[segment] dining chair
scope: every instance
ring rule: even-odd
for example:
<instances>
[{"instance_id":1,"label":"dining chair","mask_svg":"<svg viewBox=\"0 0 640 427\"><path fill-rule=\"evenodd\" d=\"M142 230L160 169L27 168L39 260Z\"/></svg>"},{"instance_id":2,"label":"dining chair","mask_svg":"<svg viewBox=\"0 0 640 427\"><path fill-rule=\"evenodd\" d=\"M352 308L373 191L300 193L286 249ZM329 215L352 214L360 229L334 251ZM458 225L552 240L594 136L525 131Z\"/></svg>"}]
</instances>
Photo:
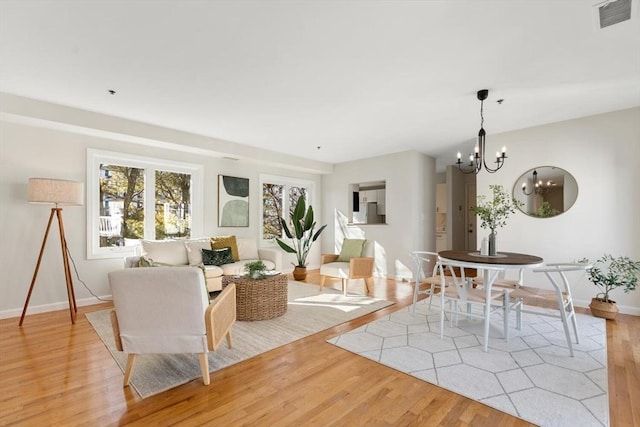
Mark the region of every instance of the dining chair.
<instances>
[{"instance_id":1,"label":"dining chair","mask_svg":"<svg viewBox=\"0 0 640 427\"><path fill-rule=\"evenodd\" d=\"M413 300L412 315L415 315L415 309L419 294L425 294L429 296L428 310L431 309L434 293L436 288L440 288L441 283L441 279L439 267L439 258L437 253L425 251L414 251L410 253L415 263L415 280ZM431 275L427 276L427 272L432 265ZM428 284L428 288L422 289L420 288ZM445 277L445 280L451 280L451 277Z\"/></svg>"},{"instance_id":2,"label":"dining chair","mask_svg":"<svg viewBox=\"0 0 640 427\"><path fill-rule=\"evenodd\" d=\"M509 316L509 312L515 307L516 313L516 326L519 331L522 327L522 313L527 313L557 318L561 319L570 356L574 356L573 346L569 326L570 321L572 325L576 344L580 343L576 316L572 299L570 283L565 273L576 271L585 271L591 268L590 264L566 262L568 263L550 263L540 268L534 269L533 273L544 273L553 288L537 286L516 285L509 295L513 304L507 304L505 316ZM539 308L548 308L557 309L559 313L544 311ZM525 308L525 304L538 307L538 309Z\"/></svg>"},{"instance_id":3,"label":"dining chair","mask_svg":"<svg viewBox=\"0 0 640 427\"><path fill-rule=\"evenodd\" d=\"M512 290L504 288L494 289L489 285L482 288L473 288L472 279L465 276L465 264L447 260L440 259L438 267L440 271L441 286L440 329L441 338L444 338L444 324L447 313L452 315L450 321L458 323L458 318L461 314L466 317L483 319L483 335L484 341L483 350L487 353L491 315L498 311L503 311L503 333L505 340L509 339L507 308L510 300L509 294ZM499 267L488 266L483 268L486 283L492 284L503 269ZM447 276L451 277L451 280L447 280ZM449 270L446 276L444 271Z\"/></svg>"}]
</instances>

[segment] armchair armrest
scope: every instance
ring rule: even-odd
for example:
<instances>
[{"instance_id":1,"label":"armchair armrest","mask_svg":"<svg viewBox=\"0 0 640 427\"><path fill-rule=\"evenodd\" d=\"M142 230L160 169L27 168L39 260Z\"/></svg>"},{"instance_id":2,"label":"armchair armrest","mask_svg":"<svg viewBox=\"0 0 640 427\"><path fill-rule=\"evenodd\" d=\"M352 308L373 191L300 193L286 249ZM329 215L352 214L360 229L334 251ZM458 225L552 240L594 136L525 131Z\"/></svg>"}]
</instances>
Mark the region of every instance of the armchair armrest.
<instances>
[{"instance_id":1,"label":"armchair armrest","mask_svg":"<svg viewBox=\"0 0 640 427\"><path fill-rule=\"evenodd\" d=\"M261 260L265 260L273 262L275 266L275 271L282 271L282 253L279 249L263 248L258 248L258 255Z\"/></svg>"},{"instance_id":2,"label":"armchair armrest","mask_svg":"<svg viewBox=\"0 0 640 427\"><path fill-rule=\"evenodd\" d=\"M207 308L205 312L205 321L208 349L213 352L219 345L226 335L227 345L230 349L232 346L231 329L236 320L236 293L235 284L232 283L227 286L222 291Z\"/></svg>"},{"instance_id":3,"label":"armchair armrest","mask_svg":"<svg viewBox=\"0 0 640 427\"><path fill-rule=\"evenodd\" d=\"M321 254L321 265L324 264L336 261L339 255L337 254Z\"/></svg>"},{"instance_id":4,"label":"armchair armrest","mask_svg":"<svg viewBox=\"0 0 640 427\"><path fill-rule=\"evenodd\" d=\"M350 259L349 278L369 278L373 276L374 263L375 259L372 257L355 257Z\"/></svg>"}]
</instances>

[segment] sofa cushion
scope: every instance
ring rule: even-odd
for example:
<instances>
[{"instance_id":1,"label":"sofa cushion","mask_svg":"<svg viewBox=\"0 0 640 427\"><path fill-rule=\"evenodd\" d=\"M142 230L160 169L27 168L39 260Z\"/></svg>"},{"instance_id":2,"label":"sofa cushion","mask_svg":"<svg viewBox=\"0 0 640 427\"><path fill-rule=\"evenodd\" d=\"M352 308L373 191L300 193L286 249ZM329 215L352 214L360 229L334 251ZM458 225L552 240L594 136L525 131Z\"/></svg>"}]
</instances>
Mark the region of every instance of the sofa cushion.
<instances>
[{"instance_id":1,"label":"sofa cushion","mask_svg":"<svg viewBox=\"0 0 640 427\"><path fill-rule=\"evenodd\" d=\"M185 265L181 265L164 263L155 261L152 259L145 256L140 256L139 267L164 267L162 268L171 267L186 267ZM207 289L206 287L207 273L205 268L202 264L201 266L194 266L200 269L204 277L204 281L205 289ZM210 297L207 290L207 295L210 302Z\"/></svg>"},{"instance_id":2,"label":"sofa cushion","mask_svg":"<svg viewBox=\"0 0 640 427\"><path fill-rule=\"evenodd\" d=\"M252 238L236 238L238 251L239 260L255 260L259 259L257 244L256 239Z\"/></svg>"},{"instance_id":3,"label":"sofa cushion","mask_svg":"<svg viewBox=\"0 0 640 427\"><path fill-rule=\"evenodd\" d=\"M235 234L230 236L215 236L210 238L211 249L222 249L227 247L231 248L231 250L234 261L240 261L236 238Z\"/></svg>"},{"instance_id":4,"label":"sofa cushion","mask_svg":"<svg viewBox=\"0 0 640 427\"><path fill-rule=\"evenodd\" d=\"M212 265L206 265L205 267L204 265L205 275L207 279L219 277L223 275L223 271L221 267Z\"/></svg>"},{"instance_id":5,"label":"sofa cushion","mask_svg":"<svg viewBox=\"0 0 640 427\"><path fill-rule=\"evenodd\" d=\"M208 238L205 240L185 241L185 246L187 251L188 261L189 265L194 266L199 265L203 263L202 256L202 249L211 249L211 244Z\"/></svg>"},{"instance_id":6,"label":"sofa cushion","mask_svg":"<svg viewBox=\"0 0 640 427\"><path fill-rule=\"evenodd\" d=\"M183 240L141 240L142 251L142 255L149 259L155 261L153 262L174 265L188 265L189 263L185 244Z\"/></svg>"},{"instance_id":7,"label":"sofa cushion","mask_svg":"<svg viewBox=\"0 0 640 427\"><path fill-rule=\"evenodd\" d=\"M338 262L349 262L351 258L356 257L360 257L362 254L363 248L366 241L365 239L349 239L345 238L343 242L342 248L340 253L337 259Z\"/></svg>"},{"instance_id":8,"label":"sofa cushion","mask_svg":"<svg viewBox=\"0 0 640 427\"><path fill-rule=\"evenodd\" d=\"M231 248L225 248L221 249L202 249L202 261L204 265L211 265L220 266L224 264L229 264L234 262L233 258L231 254Z\"/></svg>"}]
</instances>

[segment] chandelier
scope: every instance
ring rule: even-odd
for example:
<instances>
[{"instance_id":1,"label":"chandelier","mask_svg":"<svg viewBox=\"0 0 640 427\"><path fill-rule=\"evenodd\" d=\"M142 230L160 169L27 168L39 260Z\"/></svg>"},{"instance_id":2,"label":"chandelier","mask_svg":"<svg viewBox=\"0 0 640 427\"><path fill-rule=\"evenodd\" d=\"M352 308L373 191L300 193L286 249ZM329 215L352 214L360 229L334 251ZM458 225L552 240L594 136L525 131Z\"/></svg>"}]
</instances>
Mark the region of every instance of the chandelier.
<instances>
[{"instance_id":1,"label":"chandelier","mask_svg":"<svg viewBox=\"0 0 640 427\"><path fill-rule=\"evenodd\" d=\"M522 190L525 195L530 195L537 191L539 187L538 178L537 180L538 175L536 170L534 170L532 176L533 174L532 181L532 187L529 192L528 190L527 192L527 184L525 181L522 185Z\"/></svg>"},{"instance_id":2,"label":"chandelier","mask_svg":"<svg viewBox=\"0 0 640 427\"><path fill-rule=\"evenodd\" d=\"M527 183L523 182L522 186L522 190L524 194L528 196L532 194L543 194L547 193L555 187L557 186L555 181L551 179L547 180L546 183L542 180L538 180L538 175L536 170L534 170L532 176L532 188L527 192Z\"/></svg>"},{"instance_id":3,"label":"chandelier","mask_svg":"<svg viewBox=\"0 0 640 427\"><path fill-rule=\"evenodd\" d=\"M496 152L495 167L490 167L486 162L485 152L486 146L485 139L486 133L483 127L484 122L483 111L483 103L485 99L487 99L489 90L485 89L477 91L477 97L481 102L480 114L481 120L481 127L478 134L478 141L475 147L475 153L469 155L469 163L463 166L463 163L460 152L457 153L457 161L456 163L461 171L466 174L473 173L477 174L484 168L488 173L493 173L499 170L504 164L504 160L507 158L506 153L506 147L503 147L501 152Z\"/></svg>"}]
</instances>

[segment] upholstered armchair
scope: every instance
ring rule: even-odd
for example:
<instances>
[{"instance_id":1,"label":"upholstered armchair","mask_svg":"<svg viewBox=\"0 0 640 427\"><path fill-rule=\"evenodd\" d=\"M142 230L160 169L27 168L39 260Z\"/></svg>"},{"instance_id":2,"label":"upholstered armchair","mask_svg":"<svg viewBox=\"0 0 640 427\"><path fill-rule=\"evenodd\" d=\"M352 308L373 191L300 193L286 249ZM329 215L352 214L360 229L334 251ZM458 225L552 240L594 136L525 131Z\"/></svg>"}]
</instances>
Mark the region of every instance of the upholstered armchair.
<instances>
[{"instance_id":1,"label":"upholstered armchair","mask_svg":"<svg viewBox=\"0 0 640 427\"><path fill-rule=\"evenodd\" d=\"M235 285L230 283L210 304L202 269L193 267L157 267L125 269L108 273L115 309L111 314L112 325L117 349L128 354L124 377L124 386L129 385L137 356L147 353L197 353L204 384L210 384L208 352L215 350L226 337L228 347L232 348L231 329L236 319Z\"/></svg>"},{"instance_id":2,"label":"upholstered armchair","mask_svg":"<svg viewBox=\"0 0 640 427\"><path fill-rule=\"evenodd\" d=\"M347 295L348 285L350 279L364 279L367 292L370 292L370 285L373 285L374 257L374 248L375 242L358 239L345 239L343 242L343 247L340 254L321 254L320 281L320 291L322 291L327 277L340 278L342 282L343 295Z\"/></svg>"}]
</instances>

